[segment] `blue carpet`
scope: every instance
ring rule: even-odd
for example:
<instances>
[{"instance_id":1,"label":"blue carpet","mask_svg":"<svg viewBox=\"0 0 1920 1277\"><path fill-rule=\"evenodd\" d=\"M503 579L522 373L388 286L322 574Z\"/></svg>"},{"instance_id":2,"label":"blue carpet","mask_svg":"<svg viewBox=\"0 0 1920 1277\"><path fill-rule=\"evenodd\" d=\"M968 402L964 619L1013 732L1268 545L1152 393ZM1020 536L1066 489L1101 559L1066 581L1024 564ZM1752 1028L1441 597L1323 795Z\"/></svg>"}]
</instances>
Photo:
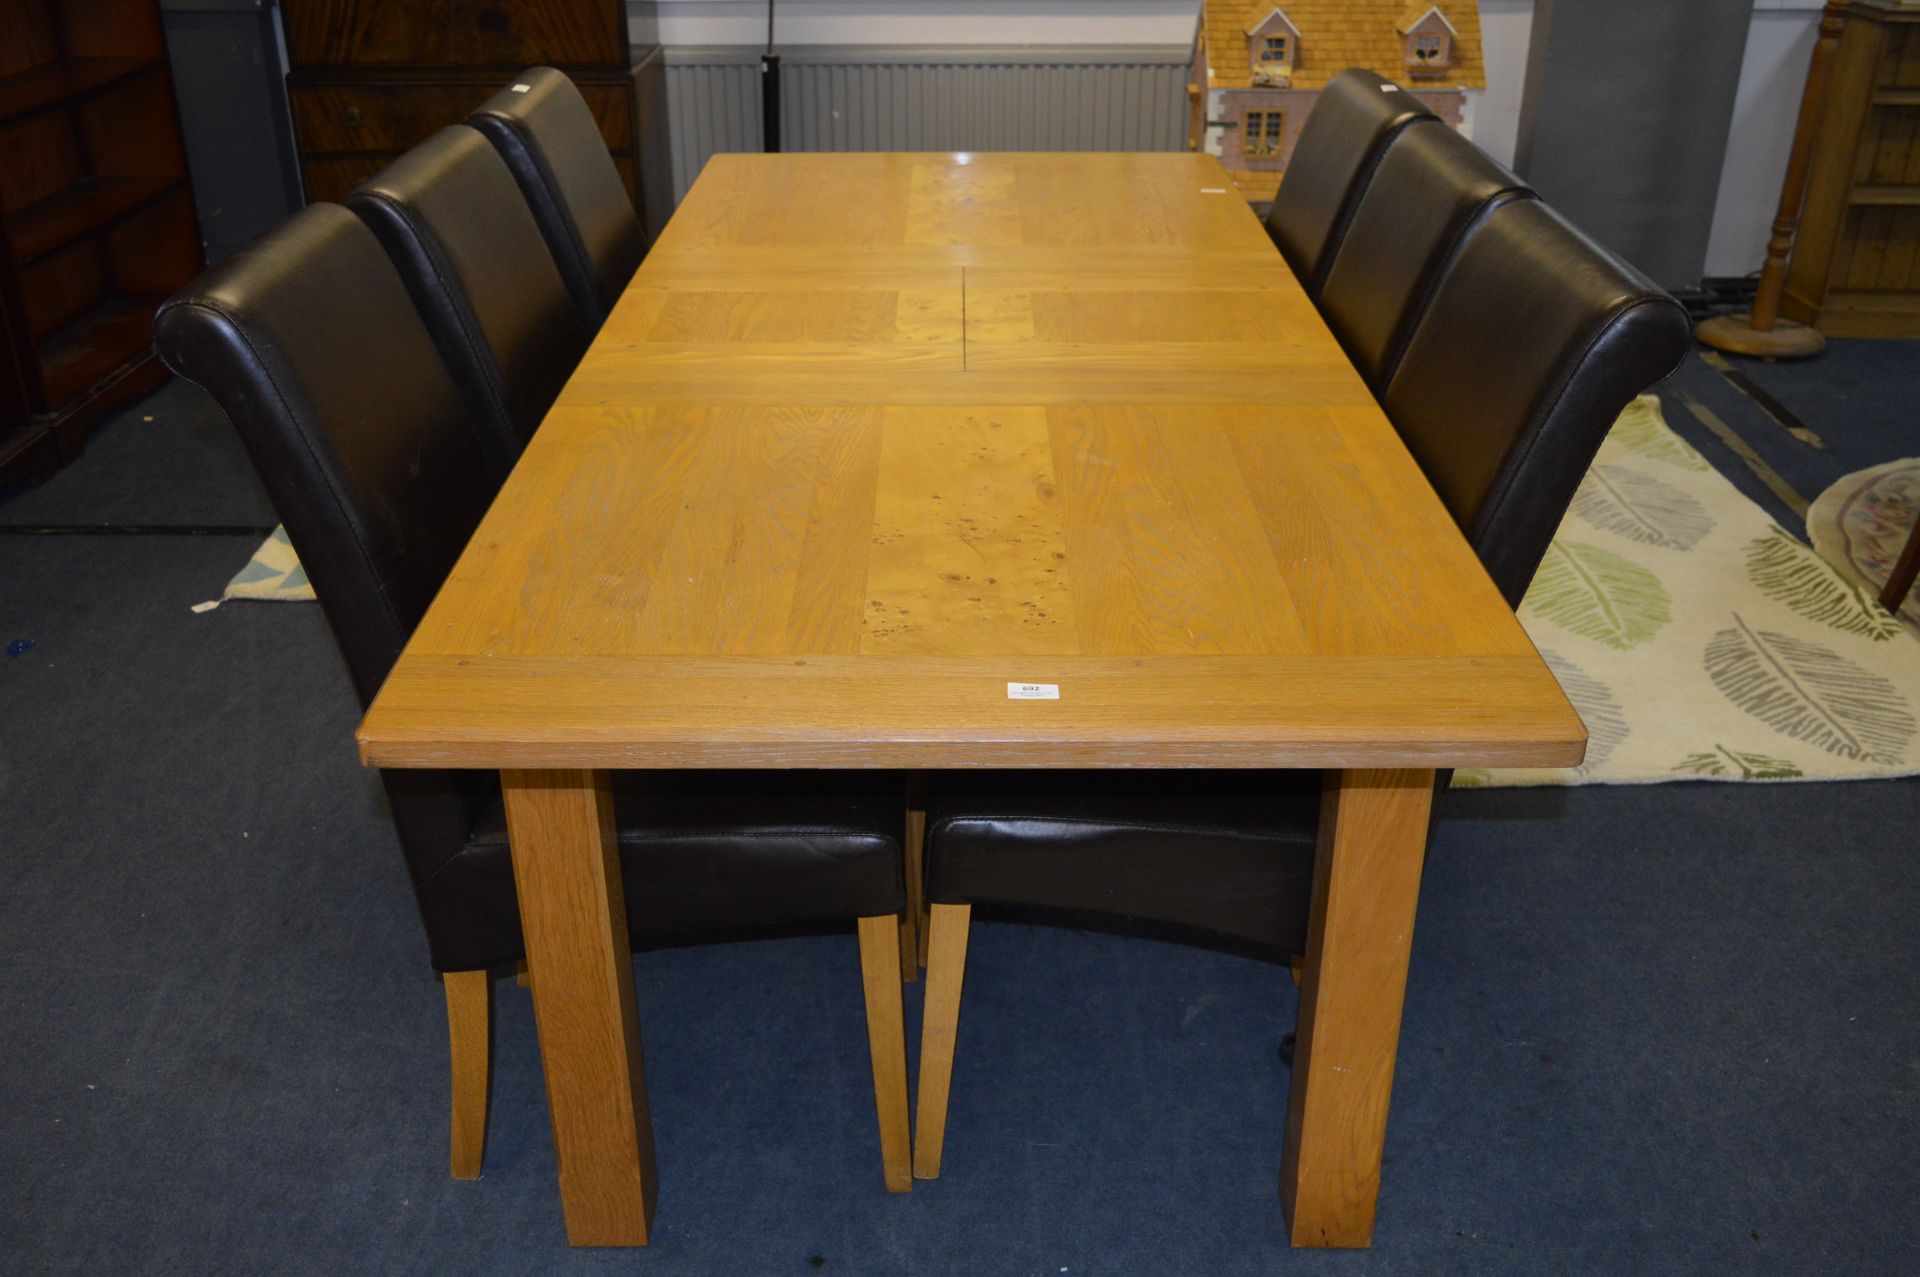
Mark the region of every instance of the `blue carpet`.
<instances>
[{"instance_id":1,"label":"blue carpet","mask_svg":"<svg viewBox=\"0 0 1920 1277\"><path fill-rule=\"evenodd\" d=\"M0 1270L31 1273L493 1272L1178 1274L1913 1273L1920 1138L1920 782L1468 792L1449 797L1424 883L1375 1245L1364 1254L1290 1252L1275 1193L1288 1074L1275 1053L1296 1001L1283 967L1202 948L1000 920L975 927L943 1178L896 1197L882 1191L851 933L647 952L635 960L662 1175L656 1241L643 1253L565 1249L529 1001L509 980L497 985L496 1081L484 1179L448 1179L445 1018L375 783L353 760L353 696L315 607L241 603L193 616L251 548L237 538L0 536L0 641L35 640L0 666L0 1252ZM219 422L176 387L112 427L53 485L0 501L0 525L113 514L130 521L249 522L269 519Z\"/></svg>"},{"instance_id":2,"label":"blue carpet","mask_svg":"<svg viewBox=\"0 0 1920 1277\"><path fill-rule=\"evenodd\" d=\"M1789 415L1817 436L1817 444L1795 436L1743 390L1695 355L1660 390L1665 418L1740 488L1789 530L1805 540L1805 521L1753 476L1751 470L1685 407L1683 396L1696 400L1733 428L1764 464L1809 502L1842 476L1899 457L1920 455L1920 417L1916 417L1915 395L1920 389L1920 341L1835 340L1823 355L1809 361L1786 363L1726 357L1733 372L1776 400Z\"/></svg>"}]
</instances>

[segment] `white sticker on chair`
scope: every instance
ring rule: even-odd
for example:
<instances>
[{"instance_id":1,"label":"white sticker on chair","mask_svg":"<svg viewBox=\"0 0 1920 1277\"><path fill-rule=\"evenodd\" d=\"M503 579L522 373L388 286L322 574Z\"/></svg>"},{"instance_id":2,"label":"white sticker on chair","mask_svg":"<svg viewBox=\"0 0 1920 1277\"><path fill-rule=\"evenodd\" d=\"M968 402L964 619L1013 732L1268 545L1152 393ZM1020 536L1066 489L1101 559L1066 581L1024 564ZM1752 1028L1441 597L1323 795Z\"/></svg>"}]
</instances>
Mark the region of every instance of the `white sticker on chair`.
<instances>
[{"instance_id":1,"label":"white sticker on chair","mask_svg":"<svg viewBox=\"0 0 1920 1277\"><path fill-rule=\"evenodd\" d=\"M1009 682L1007 686L1007 695L1009 699L1020 700L1060 700L1059 685L1052 684Z\"/></svg>"}]
</instances>

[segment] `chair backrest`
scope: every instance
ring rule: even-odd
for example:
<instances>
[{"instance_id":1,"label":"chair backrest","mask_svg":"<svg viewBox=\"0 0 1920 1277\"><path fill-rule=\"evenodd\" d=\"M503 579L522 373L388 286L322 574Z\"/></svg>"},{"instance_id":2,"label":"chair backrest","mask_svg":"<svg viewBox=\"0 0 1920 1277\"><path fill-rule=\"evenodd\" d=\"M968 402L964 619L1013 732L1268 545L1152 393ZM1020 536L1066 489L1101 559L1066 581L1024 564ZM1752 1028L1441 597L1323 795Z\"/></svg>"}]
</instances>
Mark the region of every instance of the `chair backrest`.
<instances>
[{"instance_id":1,"label":"chair backrest","mask_svg":"<svg viewBox=\"0 0 1920 1277\"><path fill-rule=\"evenodd\" d=\"M487 137L507 165L536 219L584 322L597 332L648 249L645 234L588 104L570 79L550 67L528 69L474 112L466 122Z\"/></svg>"},{"instance_id":2,"label":"chair backrest","mask_svg":"<svg viewBox=\"0 0 1920 1277\"><path fill-rule=\"evenodd\" d=\"M1351 67L1335 75L1322 90L1301 133L1266 218L1266 228L1312 298L1318 298L1327 270L1359 197L1371 177L1387 142L1400 130L1416 120L1433 118L1432 113L1410 94L1373 72Z\"/></svg>"},{"instance_id":3,"label":"chair backrest","mask_svg":"<svg viewBox=\"0 0 1920 1277\"><path fill-rule=\"evenodd\" d=\"M470 423L470 414L385 251L364 224L341 206L318 203L222 262L161 306L154 324L155 345L170 368L208 390L233 422L301 559L364 706L371 701L497 491L500 477ZM485 772L383 771L394 821L416 883L423 882L458 849L484 804L498 794Z\"/></svg>"},{"instance_id":4,"label":"chair backrest","mask_svg":"<svg viewBox=\"0 0 1920 1277\"><path fill-rule=\"evenodd\" d=\"M1437 282L1478 220L1506 200L1535 196L1528 185L1440 120L1421 120L1393 136L1359 202L1330 265L1320 297L1321 312L1370 386L1379 392L1388 383Z\"/></svg>"},{"instance_id":5,"label":"chair backrest","mask_svg":"<svg viewBox=\"0 0 1920 1277\"><path fill-rule=\"evenodd\" d=\"M226 259L161 306L154 323L156 345L169 367L211 392L232 420L287 529L350 669L362 703L369 703L498 489L499 480L469 422L465 405L385 252L362 222L340 206L320 203L295 215L270 234Z\"/></svg>"},{"instance_id":6,"label":"chair backrest","mask_svg":"<svg viewBox=\"0 0 1920 1277\"><path fill-rule=\"evenodd\" d=\"M532 213L505 164L487 140L471 128L456 124L434 135L348 195L344 203L370 227L388 253L477 419L484 427L491 452L509 468L557 396L590 340Z\"/></svg>"},{"instance_id":7,"label":"chair backrest","mask_svg":"<svg viewBox=\"0 0 1920 1277\"><path fill-rule=\"evenodd\" d=\"M1605 435L1630 400L1671 373L1692 344L1688 316L1671 296L1536 200L1512 200L1483 217L1442 276L1382 400L1387 414L1508 601L1517 606Z\"/></svg>"}]
</instances>

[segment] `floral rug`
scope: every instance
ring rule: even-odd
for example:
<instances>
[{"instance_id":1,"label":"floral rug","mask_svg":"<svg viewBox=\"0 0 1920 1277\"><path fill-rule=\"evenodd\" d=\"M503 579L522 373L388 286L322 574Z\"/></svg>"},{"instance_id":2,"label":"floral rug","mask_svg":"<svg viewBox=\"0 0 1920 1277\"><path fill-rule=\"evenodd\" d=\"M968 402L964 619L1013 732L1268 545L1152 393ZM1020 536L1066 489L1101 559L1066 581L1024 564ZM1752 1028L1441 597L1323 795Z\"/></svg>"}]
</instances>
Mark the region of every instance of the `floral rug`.
<instances>
[{"instance_id":1,"label":"floral rug","mask_svg":"<svg viewBox=\"0 0 1920 1277\"><path fill-rule=\"evenodd\" d=\"M1655 396L1643 396L1623 414L1604 443L1523 602L1519 617L1589 727L1587 761L1573 769L1467 769L1455 774L1455 787L1719 780L1816 780L1920 774L1920 640L1878 605L1873 591L1834 567L1771 520L1664 424Z\"/></svg>"},{"instance_id":2,"label":"floral rug","mask_svg":"<svg viewBox=\"0 0 1920 1277\"><path fill-rule=\"evenodd\" d=\"M1905 458L1849 474L1822 492L1807 511L1807 529L1812 547L1830 564L1877 596L1884 586L1920 514L1920 458ZM1910 592L1898 614L1920 633L1920 592Z\"/></svg>"}]
</instances>

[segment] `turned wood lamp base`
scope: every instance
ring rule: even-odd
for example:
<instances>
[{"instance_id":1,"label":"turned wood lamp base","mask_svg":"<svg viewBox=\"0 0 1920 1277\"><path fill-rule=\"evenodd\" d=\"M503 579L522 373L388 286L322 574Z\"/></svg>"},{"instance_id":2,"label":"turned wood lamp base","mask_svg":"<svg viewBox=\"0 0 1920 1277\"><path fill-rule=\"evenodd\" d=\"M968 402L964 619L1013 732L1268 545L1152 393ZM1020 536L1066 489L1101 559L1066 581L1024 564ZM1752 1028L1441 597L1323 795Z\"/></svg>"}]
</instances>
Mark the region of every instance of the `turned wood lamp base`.
<instances>
[{"instance_id":1,"label":"turned wood lamp base","mask_svg":"<svg viewBox=\"0 0 1920 1277\"><path fill-rule=\"evenodd\" d=\"M1766 359L1792 359L1812 357L1825 349L1825 338L1812 327L1786 320L1777 320L1765 331L1753 328L1750 314L1712 317L1695 326L1694 335L1701 342L1721 351Z\"/></svg>"}]
</instances>

